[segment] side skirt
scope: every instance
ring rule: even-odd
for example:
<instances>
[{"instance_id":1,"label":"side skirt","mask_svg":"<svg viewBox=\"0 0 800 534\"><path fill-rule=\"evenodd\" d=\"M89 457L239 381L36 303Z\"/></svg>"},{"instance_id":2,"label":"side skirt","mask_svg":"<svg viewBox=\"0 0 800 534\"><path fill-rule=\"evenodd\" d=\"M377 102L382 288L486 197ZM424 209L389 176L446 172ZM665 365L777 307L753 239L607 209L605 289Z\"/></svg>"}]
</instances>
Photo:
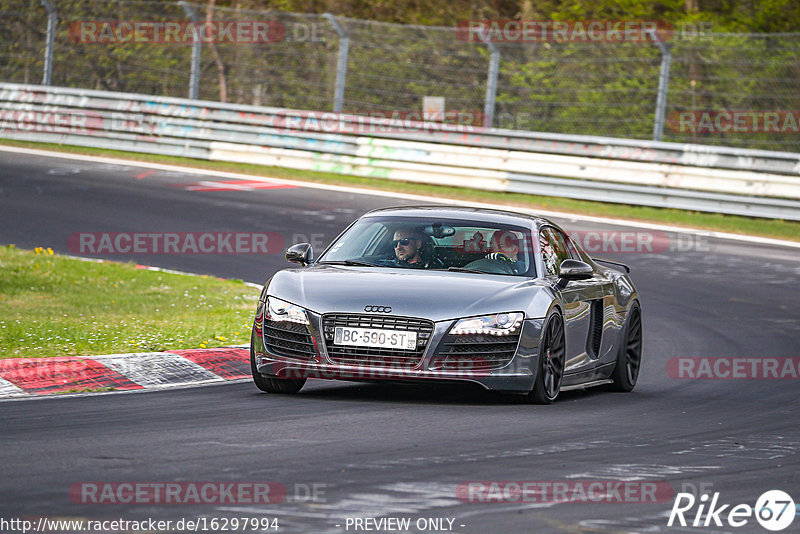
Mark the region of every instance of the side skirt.
<instances>
[{"instance_id":1,"label":"side skirt","mask_svg":"<svg viewBox=\"0 0 800 534\"><path fill-rule=\"evenodd\" d=\"M568 386L562 386L560 389L561 392L574 390L585 389L592 387L613 383L613 380L609 379L603 379L590 382Z\"/></svg>"},{"instance_id":2,"label":"side skirt","mask_svg":"<svg viewBox=\"0 0 800 534\"><path fill-rule=\"evenodd\" d=\"M562 382L561 391L567 391L571 389L579 389L611 382L610 376L617 362L612 362L594 368L579 372L565 375Z\"/></svg>"}]
</instances>

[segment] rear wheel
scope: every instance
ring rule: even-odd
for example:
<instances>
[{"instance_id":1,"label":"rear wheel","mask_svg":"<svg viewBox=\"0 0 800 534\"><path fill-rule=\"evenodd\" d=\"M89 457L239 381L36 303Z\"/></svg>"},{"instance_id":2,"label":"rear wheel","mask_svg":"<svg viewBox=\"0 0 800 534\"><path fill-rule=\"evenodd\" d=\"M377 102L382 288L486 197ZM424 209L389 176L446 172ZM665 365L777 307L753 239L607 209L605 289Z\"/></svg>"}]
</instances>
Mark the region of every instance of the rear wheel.
<instances>
[{"instance_id":1,"label":"rear wheel","mask_svg":"<svg viewBox=\"0 0 800 534\"><path fill-rule=\"evenodd\" d=\"M254 346L255 336L255 331L251 335L250 352L251 370L254 383L260 390L268 393L291 394L299 392L306 382L306 378L296 379L284 379L266 376L259 373L256 366Z\"/></svg>"},{"instance_id":2,"label":"rear wheel","mask_svg":"<svg viewBox=\"0 0 800 534\"><path fill-rule=\"evenodd\" d=\"M538 404L549 404L555 401L559 393L563 376L566 355L563 319L559 313L553 313L546 324L539 355L538 370L533 390L526 397L527 401Z\"/></svg>"},{"instance_id":3,"label":"rear wheel","mask_svg":"<svg viewBox=\"0 0 800 534\"><path fill-rule=\"evenodd\" d=\"M618 355L616 367L611 377L613 381L610 387L613 391L628 392L633 390L637 381L641 364L642 346L642 334L641 311L638 303L634 302L628 314L625 330L625 339Z\"/></svg>"}]
</instances>

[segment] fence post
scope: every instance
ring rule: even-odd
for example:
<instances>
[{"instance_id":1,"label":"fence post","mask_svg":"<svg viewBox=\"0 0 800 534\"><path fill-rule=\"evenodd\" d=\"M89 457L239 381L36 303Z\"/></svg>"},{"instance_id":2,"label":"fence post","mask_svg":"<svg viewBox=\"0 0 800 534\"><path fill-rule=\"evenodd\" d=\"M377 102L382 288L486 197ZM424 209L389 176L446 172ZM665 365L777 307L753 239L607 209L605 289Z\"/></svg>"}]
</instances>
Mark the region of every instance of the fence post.
<instances>
[{"instance_id":1,"label":"fence post","mask_svg":"<svg viewBox=\"0 0 800 534\"><path fill-rule=\"evenodd\" d=\"M499 69L500 53L495 44L482 33L481 36L482 41L486 44L490 52L490 57L487 80L484 109L483 126L486 128L493 128L497 86Z\"/></svg>"},{"instance_id":2,"label":"fence post","mask_svg":"<svg viewBox=\"0 0 800 534\"><path fill-rule=\"evenodd\" d=\"M324 13L323 16L333 26L339 37L339 45L335 86L334 101L333 111L336 113L341 113L343 105L345 86L347 71L347 65L349 49L349 36L334 15L330 13Z\"/></svg>"},{"instance_id":3,"label":"fence post","mask_svg":"<svg viewBox=\"0 0 800 534\"><path fill-rule=\"evenodd\" d=\"M40 2L47 11L48 15L46 42L46 47L44 61L44 68L42 85L49 86L52 82L52 71L54 51L54 42L57 23L57 11L54 5L48 0L40 0Z\"/></svg>"},{"instance_id":4,"label":"fence post","mask_svg":"<svg viewBox=\"0 0 800 534\"><path fill-rule=\"evenodd\" d=\"M200 67L202 47L202 43L198 36L197 30L193 35L195 35L192 46L190 73L189 92L189 99L198 99L199 85ZM177 2L183 9L186 14L196 25L200 22L190 4L184 1Z\"/></svg>"},{"instance_id":5,"label":"fence post","mask_svg":"<svg viewBox=\"0 0 800 534\"><path fill-rule=\"evenodd\" d=\"M663 133L667 101L671 62L672 57L670 47L664 43L658 34L655 30L648 30L651 36L659 48L661 55L661 61L656 106L653 135L653 141L661 141L663 137Z\"/></svg>"}]
</instances>

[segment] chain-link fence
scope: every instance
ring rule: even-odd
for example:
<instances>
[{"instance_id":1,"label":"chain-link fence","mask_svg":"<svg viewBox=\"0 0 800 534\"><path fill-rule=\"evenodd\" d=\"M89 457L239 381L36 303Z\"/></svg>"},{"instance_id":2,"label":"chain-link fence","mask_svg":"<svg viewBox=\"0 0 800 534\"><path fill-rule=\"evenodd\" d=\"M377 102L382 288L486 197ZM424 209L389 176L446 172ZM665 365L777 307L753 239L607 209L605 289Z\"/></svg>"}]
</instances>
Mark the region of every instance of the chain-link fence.
<instances>
[{"instance_id":1,"label":"chain-link fence","mask_svg":"<svg viewBox=\"0 0 800 534\"><path fill-rule=\"evenodd\" d=\"M464 39L457 28L400 25L321 15L215 8L203 4L101 0L0 0L0 81L40 84L46 78L48 50L48 4L56 11L50 80L52 85L186 97L298 109L421 118L424 96L444 97L445 120L514 129L697 143L800 152L800 34L724 34L675 32L661 45L650 40L633 42L536 40L528 42L486 42ZM233 25L232 39L166 39L151 30L176 22L184 33L188 22ZM268 39L253 39L253 23L266 23ZM135 22L151 24L141 39L134 38ZM660 78L663 85L663 107L657 112ZM251 33L236 33L240 25Z\"/></svg>"}]
</instances>

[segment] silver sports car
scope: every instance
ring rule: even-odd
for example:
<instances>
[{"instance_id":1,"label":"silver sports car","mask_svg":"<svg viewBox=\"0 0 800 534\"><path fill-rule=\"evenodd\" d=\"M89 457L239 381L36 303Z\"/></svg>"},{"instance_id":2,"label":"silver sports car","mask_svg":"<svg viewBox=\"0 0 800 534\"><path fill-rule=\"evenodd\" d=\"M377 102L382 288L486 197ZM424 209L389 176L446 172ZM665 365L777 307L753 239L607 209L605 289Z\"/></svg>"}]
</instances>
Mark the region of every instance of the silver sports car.
<instances>
[{"instance_id":1,"label":"silver sports car","mask_svg":"<svg viewBox=\"0 0 800 534\"><path fill-rule=\"evenodd\" d=\"M300 266L278 272L265 284L257 307L251 342L251 365L257 388L270 393L297 393L309 378L367 381L437 381L477 383L490 390L516 394L533 403L553 403L560 391L602 385L618 391L631 391L636 383L641 363L642 331L640 300L624 265L589 257L559 226L543 218L496 210L426 206L374 210L355 221L316 259L309 244L297 244L288 249L286 259ZM626 272L599 264L613 264Z\"/></svg>"}]
</instances>

